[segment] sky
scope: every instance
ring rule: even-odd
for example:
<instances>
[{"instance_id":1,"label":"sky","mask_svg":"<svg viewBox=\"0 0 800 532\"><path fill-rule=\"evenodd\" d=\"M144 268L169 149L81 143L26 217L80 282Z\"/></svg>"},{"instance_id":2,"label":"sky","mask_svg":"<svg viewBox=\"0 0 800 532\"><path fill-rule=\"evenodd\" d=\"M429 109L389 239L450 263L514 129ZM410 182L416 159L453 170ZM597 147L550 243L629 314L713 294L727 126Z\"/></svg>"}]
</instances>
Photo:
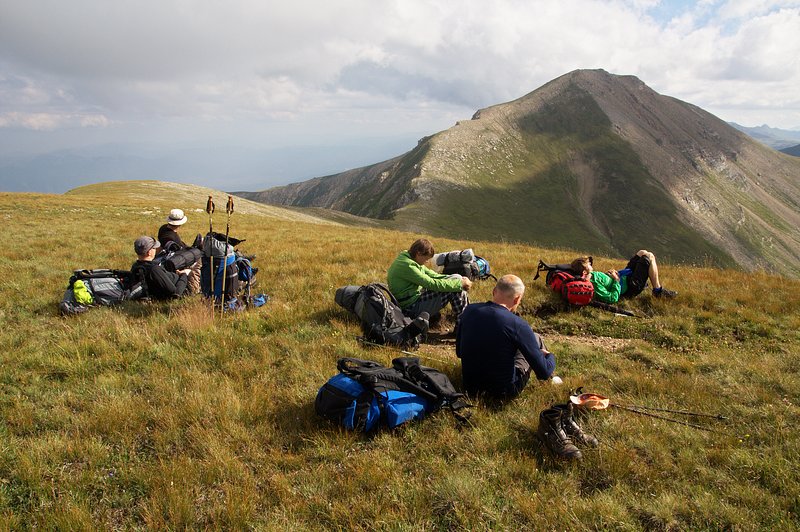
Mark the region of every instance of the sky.
<instances>
[{"instance_id":1,"label":"sky","mask_svg":"<svg viewBox=\"0 0 800 532\"><path fill-rule=\"evenodd\" d=\"M0 190L62 191L91 179L148 178L194 182L228 190L256 190L385 160L413 148L419 138L446 129L481 108L518 98L563 74L579 68L601 68L616 74L635 75L655 90L702 107L726 121L791 129L800 127L800 0L701 0L697 2L645 0L353 0L270 2L259 0L0 0Z\"/></svg>"}]
</instances>

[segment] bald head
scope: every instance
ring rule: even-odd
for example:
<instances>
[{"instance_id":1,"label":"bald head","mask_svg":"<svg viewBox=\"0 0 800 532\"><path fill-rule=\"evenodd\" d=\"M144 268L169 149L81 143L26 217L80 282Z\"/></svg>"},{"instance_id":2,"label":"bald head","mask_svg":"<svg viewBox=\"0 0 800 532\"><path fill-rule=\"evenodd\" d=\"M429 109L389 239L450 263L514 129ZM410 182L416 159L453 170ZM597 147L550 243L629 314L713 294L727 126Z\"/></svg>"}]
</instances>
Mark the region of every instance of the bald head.
<instances>
[{"instance_id":1,"label":"bald head","mask_svg":"<svg viewBox=\"0 0 800 532\"><path fill-rule=\"evenodd\" d=\"M493 290L493 302L504 306L513 311L519 305L525 290L525 286L521 279L515 275L508 274L501 277Z\"/></svg>"}]
</instances>

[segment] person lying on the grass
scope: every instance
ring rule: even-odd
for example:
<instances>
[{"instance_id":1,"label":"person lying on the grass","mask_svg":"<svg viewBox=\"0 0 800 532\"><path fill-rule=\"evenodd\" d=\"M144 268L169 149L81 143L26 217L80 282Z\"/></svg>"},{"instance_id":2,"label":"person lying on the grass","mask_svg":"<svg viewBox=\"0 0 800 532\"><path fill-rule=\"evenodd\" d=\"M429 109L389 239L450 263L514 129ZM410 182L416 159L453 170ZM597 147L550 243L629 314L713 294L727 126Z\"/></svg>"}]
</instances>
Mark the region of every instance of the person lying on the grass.
<instances>
[{"instance_id":1,"label":"person lying on the grass","mask_svg":"<svg viewBox=\"0 0 800 532\"><path fill-rule=\"evenodd\" d=\"M629 261L624 269L620 270L611 269L606 273L595 271L590 257L579 257L572 261L571 268L575 273L589 278L594 287L594 299L606 303L613 304L622 298L633 298L641 293L649 280L652 285L652 293L653 297L673 298L677 296L677 292L665 288L661 285L655 255L647 250L639 250Z\"/></svg>"},{"instance_id":2,"label":"person lying on the grass","mask_svg":"<svg viewBox=\"0 0 800 532\"><path fill-rule=\"evenodd\" d=\"M138 257L137 261L133 263L131 270L137 278L143 280L146 286L148 298L157 299L164 299L177 298L183 296L187 287L188 276L191 271L190 269L179 270L175 273L167 271L161 264L152 263L161 246L160 242L149 236L141 236L134 241L134 250Z\"/></svg>"},{"instance_id":3,"label":"person lying on the grass","mask_svg":"<svg viewBox=\"0 0 800 532\"><path fill-rule=\"evenodd\" d=\"M426 312L432 317L439 313L443 307L449 303L453 310L457 324L462 313L469 303L467 292L473 284L468 278L457 275L440 274L425 266L435 253L432 243L426 239L417 239L409 249L401 252L390 266L387 273L388 287L399 303L405 315L414 318L418 317L422 312Z\"/></svg>"},{"instance_id":4,"label":"person lying on the grass","mask_svg":"<svg viewBox=\"0 0 800 532\"><path fill-rule=\"evenodd\" d=\"M516 397L527 386L532 370L538 380L553 379L553 383L561 383L560 379L553 376L556 363L555 358L545 347L541 338L524 319L515 314L524 294L525 286L519 277L509 274L500 278L492 292L492 300L485 303L470 304L464 311L456 335L456 354L461 360L463 385L469 394L481 392L497 398L506 399Z\"/></svg>"}]
</instances>

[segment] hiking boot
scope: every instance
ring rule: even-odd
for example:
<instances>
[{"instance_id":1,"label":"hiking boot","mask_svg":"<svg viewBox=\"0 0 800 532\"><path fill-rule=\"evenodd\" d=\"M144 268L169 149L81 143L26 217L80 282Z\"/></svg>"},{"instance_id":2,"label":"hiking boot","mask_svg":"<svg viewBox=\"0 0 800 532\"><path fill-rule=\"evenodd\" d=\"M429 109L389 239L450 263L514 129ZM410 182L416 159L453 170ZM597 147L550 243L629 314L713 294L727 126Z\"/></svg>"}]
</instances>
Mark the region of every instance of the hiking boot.
<instances>
[{"instance_id":1,"label":"hiking boot","mask_svg":"<svg viewBox=\"0 0 800 532\"><path fill-rule=\"evenodd\" d=\"M564 430L571 438L577 444L590 447L598 447L599 443L597 438L584 432L573 417L574 409L573 405L570 401L569 403L554 405L553 408L558 409L562 411L561 423Z\"/></svg>"},{"instance_id":2,"label":"hiking boot","mask_svg":"<svg viewBox=\"0 0 800 532\"><path fill-rule=\"evenodd\" d=\"M677 292L672 290L667 289L663 287L657 289L653 289L652 293L654 297L659 298L672 299L677 296Z\"/></svg>"},{"instance_id":3,"label":"hiking boot","mask_svg":"<svg viewBox=\"0 0 800 532\"><path fill-rule=\"evenodd\" d=\"M580 460L582 457L582 453L572 442L571 438L566 433L562 425L562 420L563 410L556 408L549 408L544 410L540 413L539 424L537 431L537 436L547 448L551 450L556 456L563 458Z\"/></svg>"},{"instance_id":4,"label":"hiking boot","mask_svg":"<svg viewBox=\"0 0 800 532\"><path fill-rule=\"evenodd\" d=\"M421 314L405 327L405 331L408 333L409 337L415 337L419 335L427 332L429 327L429 314L426 312L422 312Z\"/></svg>"}]
</instances>

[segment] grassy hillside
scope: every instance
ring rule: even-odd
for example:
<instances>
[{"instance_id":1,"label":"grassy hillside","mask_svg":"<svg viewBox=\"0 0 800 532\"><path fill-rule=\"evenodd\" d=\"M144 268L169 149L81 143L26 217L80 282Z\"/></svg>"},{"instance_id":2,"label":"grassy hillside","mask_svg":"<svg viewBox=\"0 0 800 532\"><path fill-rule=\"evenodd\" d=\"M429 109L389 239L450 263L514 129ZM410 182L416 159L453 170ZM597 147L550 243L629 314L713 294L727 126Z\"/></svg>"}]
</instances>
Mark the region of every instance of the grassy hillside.
<instances>
[{"instance_id":1,"label":"grassy hillside","mask_svg":"<svg viewBox=\"0 0 800 532\"><path fill-rule=\"evenodd\" d=\"M518 133L512 148L482 152L476 159L444 167L437 177L463 175L463 185L443 188L430 201L401 210L397 218L399 226L416 224L437 234L486 239L500 238L520 242L535 242L546 246L563 245L566 241L576 248L616 255L628 253L645 245L666 258L686 263L698 262L698 257L711 264L732 267L736 261L686 224L669 193L649 172L629 143L614 132L611 122L588 92L572 83L539 109L519 117L509 130ZM483 136L489 136L496 123L489 123ZM592 176L580 176L580 168Z\"/></svg>"},{"instance_id":2,"label":"grassy hillside","mask_svg":"<svg viewBox=\"0 0 800 532\"><path fill-rule=\"evenodd\" d=\"M567 261L574 253L501 243L435 239L438 250L473 246L499 273L516 272L528 283L524 315L556 354L564 387L533 384L514 403L501 407L477 399L473 427L461 428L446 412L397 431L365 436L344 432L314 416L313 400L319 386L334 373L337 358L349 355L388 363L398 352L357 344L358 325L332 302L336 287L384 279L386 265L418 235L288 219L242 209L231 219L231 234L247 239L241 249L258 255L260 289L273 297L263 308L215 320L200 298L161 304L130 303L68 319L58 317L56 307L72 268L130 267L133 238L154 233L170 208L180 206L190 214L184 235L205 231L204 194L187 189L171 198L108 185L62 196L0 193L0 215L9 238L0 255L0 343L0 529L393 529L794 529L800 509L800 376L800 282L758 274L661 265L664 284L681 292L676 302L662 302L644 294L628 305L642 318L623 318L591 309L559 314L542 281L531 281L538 258ZM563 464L544 452L534 437L538 412L578 386L607 395L615 402L718 413L730 419L712 424L713 433L611 409L593 415L583 424L602 444L579 464ZM447 372L460 387L460 367L450 346L437 343L418 350L423 362ZM492 284L479 283L472 300L487 300ZM597 258L597 268L620 266L621 259ZM224 216L217 215L214 227L224 227Z\"/></svg>"}]
</instances>

